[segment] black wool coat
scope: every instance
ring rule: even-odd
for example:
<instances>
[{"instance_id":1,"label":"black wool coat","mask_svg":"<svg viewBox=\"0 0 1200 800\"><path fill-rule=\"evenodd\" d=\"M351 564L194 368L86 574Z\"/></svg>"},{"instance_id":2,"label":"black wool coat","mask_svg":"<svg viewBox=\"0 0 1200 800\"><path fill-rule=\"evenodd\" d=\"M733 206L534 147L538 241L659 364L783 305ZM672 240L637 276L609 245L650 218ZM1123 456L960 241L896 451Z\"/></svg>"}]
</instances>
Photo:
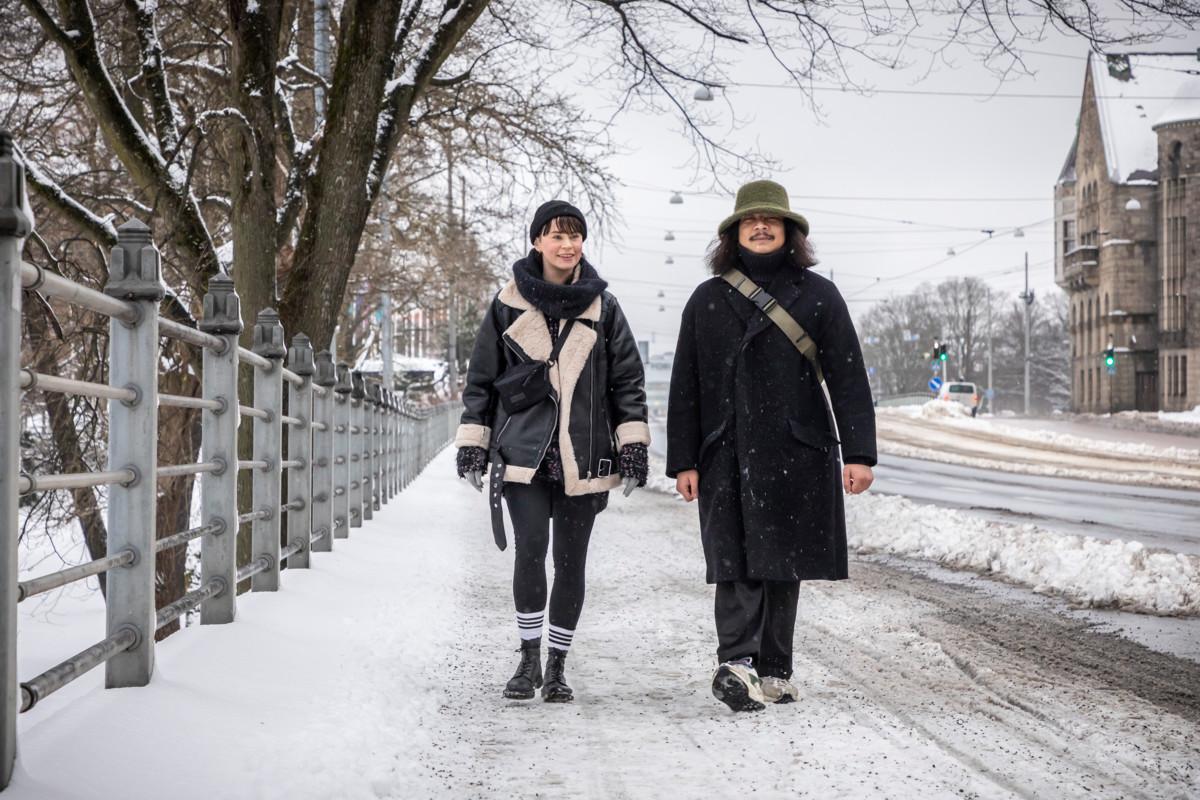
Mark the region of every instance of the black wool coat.
<instances>
[{"instance_id":1,"label":"black wool coat","mask_svg":"<svg viewBox=\"0 0 1200 800\"><path fill-rule=\"evenodd\" d=\"M671 478L688 469L699 470L699 510L708 581L844 579L848 576L846 530L838 447L815 370L775 324L750 301L718 276L698 286L684 309L674 361L669 398L667 473ZM831 397L845 463L876 465L876 447L873 402L857 335L843 299L833 283L811 271L787 266L771 283L770 292L813 338Z\"/></svg>"}]
</instances>

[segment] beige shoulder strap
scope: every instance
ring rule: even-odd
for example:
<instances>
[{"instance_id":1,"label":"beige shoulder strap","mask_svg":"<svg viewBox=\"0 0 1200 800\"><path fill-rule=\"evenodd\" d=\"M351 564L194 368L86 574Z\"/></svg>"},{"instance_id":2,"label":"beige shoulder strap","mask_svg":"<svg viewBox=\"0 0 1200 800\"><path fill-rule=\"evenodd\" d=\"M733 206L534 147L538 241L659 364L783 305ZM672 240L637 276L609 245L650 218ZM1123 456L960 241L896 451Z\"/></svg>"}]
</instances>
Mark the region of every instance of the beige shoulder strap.
<instances>
[{"instance_id":1,"label":"beige shoulder strap","mask_svg":"<svg viewBox=\"0 0 1200 800\"><path fill-rule=\"evenodd\" d=\"M809 361L813 367L820 383L824 384L824 377L817 355L816 344L799 323L770 295L737 268L731 268L720 276L766 314L784 333L793 344Z\"/></svg>"}]
</instances>

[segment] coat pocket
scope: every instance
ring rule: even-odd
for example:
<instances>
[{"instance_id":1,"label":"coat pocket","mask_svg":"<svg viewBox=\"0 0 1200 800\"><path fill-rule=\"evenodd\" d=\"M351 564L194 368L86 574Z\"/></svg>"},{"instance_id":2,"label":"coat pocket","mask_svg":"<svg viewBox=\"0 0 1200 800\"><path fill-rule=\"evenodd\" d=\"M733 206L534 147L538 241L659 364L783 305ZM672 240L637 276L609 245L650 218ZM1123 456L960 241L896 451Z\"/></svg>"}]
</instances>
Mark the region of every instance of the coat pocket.
<instances>
[{"instance_id":1,"label":"coat pocket","mask_svg":"<svg viewBox=\"0 0 1200 800\"><path fill-rule=\"evenodd\" d=\"M717 442L727 426L728 420L723 420L719 426L712 432L705 437L700 446L697 456L697 470L703 464L705 456L709 449Z\"/></svg>"},{"instance_id":2,"label":"coat pocket","mask_svg":"<svg viewBox=\"0 0 1200 800\"><path fill-rule=\"evenodd\" d=\"M828 453L831 448L839 443L830 431L820 428L804 425L794 418L790 418L788 421L792 437L806 446Z\"/></svg>"}]
</instances>

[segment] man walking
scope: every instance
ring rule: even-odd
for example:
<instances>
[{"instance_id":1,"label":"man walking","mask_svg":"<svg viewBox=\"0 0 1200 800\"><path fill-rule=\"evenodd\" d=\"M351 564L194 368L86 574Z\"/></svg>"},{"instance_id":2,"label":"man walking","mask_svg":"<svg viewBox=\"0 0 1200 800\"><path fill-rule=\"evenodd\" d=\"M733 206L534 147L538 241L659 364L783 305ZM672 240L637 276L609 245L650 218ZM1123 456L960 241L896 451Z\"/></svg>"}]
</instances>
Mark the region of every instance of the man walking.
<instances>
[{"instance_id":1,"label":"man walking","mask_svg":"<svg viewBox=\"0 0 1200 800\"><path fill-rule=\"evenodd\" d=\"M814 265L807 219L791 210L785 188L773 181L754 181L738 190L734 213L722 222L707 262L715 277L698 286L683 311L669 397L667 473L687 502L698 498L708 582L714 584L719 666L712 680L713 695L735 710L760 710L765 702L784 703L799 699L791 679L793 639L801 580L840 580L848 577L843 491L857 495L871 486L876 458L875 425L872 399L858 338L844 301L833 283L808 269Z\"/></svg>"}]
</instances>

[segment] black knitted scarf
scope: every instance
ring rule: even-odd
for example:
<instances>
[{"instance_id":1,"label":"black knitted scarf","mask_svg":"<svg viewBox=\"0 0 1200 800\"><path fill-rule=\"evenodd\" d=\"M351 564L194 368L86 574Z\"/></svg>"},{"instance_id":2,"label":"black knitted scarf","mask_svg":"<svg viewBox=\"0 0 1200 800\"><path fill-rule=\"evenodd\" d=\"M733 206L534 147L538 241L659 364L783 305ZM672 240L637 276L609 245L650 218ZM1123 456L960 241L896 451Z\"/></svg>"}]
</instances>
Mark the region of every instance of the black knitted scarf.
<instances>
[{"instance_id":1,"label":"black knitted scarf","mask_svg":"<svg viewBox=\"0 0 1200 800\"><path fill-rule=\"evenodd\" d=\"M781 271L787 269L791 257L786 248L782 248L767 254L757 254L738 244L739 259L744 271L755 283L767 289L773 280Z\"/></svg>"},{"instance_id":2,"label":"black knitted scarf","mask_svg":"<svg viewBox=\"0 0 1200 800\"><path fill-rule=\"evenodd\" d=\"M544 280L541 254L532 249L529 254L513 265L513 274L520 294L537 309L551 319L570 319L579 317L606 288L607 284L586 260L581 261L578 276L572 284L560 285Z\"/></svg>"}]
</instances>

